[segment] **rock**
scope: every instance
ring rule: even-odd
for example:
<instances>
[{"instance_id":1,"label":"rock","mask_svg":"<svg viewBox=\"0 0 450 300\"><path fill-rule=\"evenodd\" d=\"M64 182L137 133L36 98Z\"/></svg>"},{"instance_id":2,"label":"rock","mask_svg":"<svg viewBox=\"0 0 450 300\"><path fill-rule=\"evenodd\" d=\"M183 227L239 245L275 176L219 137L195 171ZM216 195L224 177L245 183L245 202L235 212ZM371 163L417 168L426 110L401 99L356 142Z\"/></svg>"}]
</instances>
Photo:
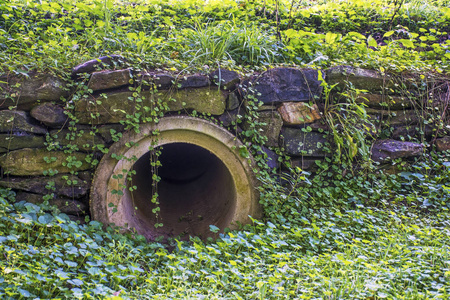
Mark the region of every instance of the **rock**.
<instances>
[{"instance_id":1,"label":"rock","mask_svg":"<svg viewBox=\"0 0 450 300\"><path fill-rule=\"evenodd\" d=\"M139 103L142 108L139 112L145 117L150 115L150 109L146 113L145 107L149 108L154 106L155 99L160 99L162 103L166 103L170 111L178 111L186 109L195 110L199 113L203 113L215 115L222 115L225 109L227 93L222 91L218 91L217 88L199 88L197 89L188 89L169 91L162 91L155 93L149 91L145 91L140 94L143 99L142 103ZM101 102L84 100L78 101L75 105L75 115L79 120L79 124L97 124L118 123L123 120L125 120L127 115L133 115L136 111L136 104L133 98L133 92L118 92L106 93L107 98L98 98Z\"/></svg>"},{"instance_id":2,"label":"rock","mask_svg":"<svg viewBox=\"0 0 450 300\"><path fill-rule=\"evenodd\" d=\"M40 105L36 106L32 109L30 113L33 118L41 122L45 125L49 127L62 127L66 123L68 118L64 112L64 108L60 105L55 104L48 102Z\"/></svg>"},{"instance_id":3,"label":"rock","mask_svg":"<svg viewBox=\"0 0 450 300\"><path fill-rule=\"evenodd\" d=\"M227 96L227 92L220 91L216 88L212 87L213 88L208 88L186 89L174 91L173 92L157 93L156 97L159 97L167 103L169 107L169 111L179 111L185 109L195 110L199 113L202 113L214 115L222 115L225 110ZM172 102L170 99L176 100Z\"/></svg>"},{"instance_id":4,"label":"rock","mask_svg":"<svg viewBox=\"0 0 450 300\"><path fill-rule=\"evenodd\" d=\"M178 80L177 82L178 86L178 88L182 89L189 88L197 88L206 87L210 85L210 82L208 76L204 75L191 75Z\"/></svg>"},{"instance_id":5,"label":"rock","mask_svg":"<svg viewBox=\"0 0 450 300\"><path fill-rule=\"evenodd\" d=\"M266 147L262 146L261 148L262 150L267 156L266 160L265 160L268 167L272 169L277 168L279 168L280 164L280 163L278 160L278 156L275 152L271 150Z\"/></svg>"},{"instance_id":6,"label":"rock","mask_svg":"<svg viewBox=\"0 0 450 300\"><path fill-rule=\"evenodd\" d=\"M403 110L399 111L391 111L391 113L387 120L387 122L391 125L409 125L418 124L420 123L420 119L416 111L412 110Z\"/></svg>"},{"instance_id":7,"label":"rock","mask_svg":"<svg viewBox=\"0 0 450 300\"><path fill-rule=\"evenodd\" d=\"M319 99L321 95L322 89L321 83L318 79L318 71L310 69L280 68L274 68L263 73L256 81L253 86L248 89L249 93L253 89L253 95L265 104L270 104L291 101L309 101Z\"/></svg>"},{"instance_id":8,"label":"rock","mask_svg":"<svg viewBox=\"0 0 450 300\"><path fill-rule=\"evenodd\" d=\"M372 148L372 159L376 162L380 162L402 158L407 158L411 157L418 156L423 153L425 147L421 144L410 142L397 141L390 139L380 140L375 142Z\"/></svg>"},{"instance_id":9,"label":"rock","mask_svg":"<svg viewBox=\"0 0 450 300\"><path fill-rule=\"evenodd\" d=\"M236 94L237 93L231 92L228 96L226 104L226 110L230 111L238 108L240 104L240 100Z\"/></svg>"},{"instance_id":10,"label":"rock","mask_svg":"<svg viewBox=\"0 0 450 300\"><path fill-rule=\"evenodd\" d=\"M134 114L135 110L135 101L129 99L133 99L133 93L129 91L121 91L119 92L104 93L108 98L98 97L94 101L83 99L75 103L74 113L75 117L79 120L78 124L95 124L118 123L122 120L125 120L127 114Z\"/></svg>"},{"instance_id":11,"label":"rock","mask_svg":"<svg viewBox=\"0 0 450 300\"><path fill-rule=\"evenodd\" d=\"M322 132L327 131L330 129L324 119L319 119L321 120L317 120L311 123L304 124L297 126L294 127L297 128L304 128L308 130L306 131L313 131Z\"/></svg>"},{"instance_id":12,"label":"rock","mask_svg":"<svg viewBox=\"0 0 450 300\"><path fill-rule=\"evenodd\" d=\"M68 198L58 197L49 200L49 205L53 205L57 207L62 213L71 214L85 214L87 211L87 206L81 201ZM16 196L16 201L24 201L35 204L41 204L44 202L43 195L23 192L18 192Z\"/></svg>"},{"instance_id":13,"label":"rock","mask_svg":"<svg viewBox=\"0 0 450 300\"><path fill-rule=\"evenodd\" d=\"M267 137L266 146L273 147L278 147L279 136L283 125L283 122L280 115L277 111L265 111L263 112L259 112L258 122L265 124L266 125L260 125L255 128L262 135ZM243 127L244 130L250 130L250 124L244 122Z\"/></svg>"},{"instance_id":14,"label":"rock","mask_svg":"<svg viewBox=\"0 0 450 300\"><path fill-rule=\"evenodd\" d=\"M306 158L296 158L291 160L291 167L297 167L305 171L311 171L317 169L318 165L317 167L316 161L322 161L322 158L310 158L304 157Z\"/></svg>"},{"instance_id":15,"label":"rock","mask_svg":"<svg viewBox=\"0 0 450 300\"><path fill-rule=\"evenodd\" d=\"M59 173L67 173L71 171L87 170L91 168L91 165L86 162L87 155L82 153L65 153L61 151L49 151L45 149L36 149L26 148L23 149L12 151L0 157L0 165L6 174L21 176L37 176L42 175L50 169Z\"/></svg>"},{"instance_id":16,"label":"rock","mask_svg":"<svg viewBox=\"0 0 450 300\"><path fill-rule=\"evenodd\" d=\"M292 128L283 128L281 133L282 137L280 145L284 145L287 154L297 156L306 156L323 157L329 155L324 149L325 145L328 141L325 135L314 131L308 133L303 131L302 129Z\"/></svg>"},{"instance_id":17,"label":"rock","mask_svg":"<svg viewBox=\"0 0 450 300\"><path fill-rule=\"evenodd\" d=\"M129 85L132 79L131 70L129 69L120 70L114 71L106 70L92 73L92 74L88 83L88 88L94 91L104 90L109 89L116 88L124 86Z\"/></svg>"},{"instance_id":18,"label":"rock","mask_svg":"<svg viewBox=\"0 0 450 300\"><path fill-rule=\"evenodd\" d=\"M16 133L10 134L0 134L0 153L4 153L6 152L24 148L41 148L45 147L45 140L43 136L38 136L26 134Z\"/></svg>"},{"instance_id":19,"label":"rock","mask_svg":"<svg viewBox=\"0 0 450 300\"><path fill-rule=\"evenodd\" d=\"M105 56L95 59L86 62L75 67L72 71L72 76L75 77L81 74L86 73L91 73L95 71L102 70L106 68L111 68L115 69L120 68L124 65L125 61L126 61L124 57L119 55L108 55L110 56Z\"/></svg>"},{"instance_id":20,"label":"rock","mask_svg":"<svg viewBox=\"0 0 450 300\"><path fill-rule=\"evenodd\" d=\"M0 132L9 133L24 132L38 134L46 134L48 130L36 124L34 124L33 120L29 117L27 113L23 111L18 111L2 110L0 113Z\"/></svg>"},{"instance_id":21,"label":"rock","mask_svg":"<svg viewBox=\"0 0 450 300\"><path fill-rule=\"evenodd\" d=\"M136 74L136 79L135 79L138 86L142 86L143 89L149 89L166 90L171 89L175 82L175 77L169 74L164 73L146 72Z\"/></svg>"},{"instance_id":22,"label":"rock","mask_svg":"<svg viewBox=\"0 0 450 300\"><path fill-rule=\"evenodd\" d=\"M77 199L85 196L88 192L91 184L74 175L66 174L67 175L59 174L51 177L45 176L29 178L16 177L14 178L5 178L0 180L0 187L9 188L43 195L52 192L45 187L51 182L53 182L54 191L55 195Z\"/></svg>"},{"instance_id":23,"label":"rock","mask_svg":"<svg viewBox=\"0 0 450 300\"><path fill-rule=\"evenodd\" d=\"M302 102L285 102L277 109L281 116L285 125L297 125L307 123L311 123L317 120L322 119L318 108L316 104L312 105L307 104Z\"/></svg>"},{"instance_id":24,"label":"rock","mask_svg":"<svg viewBox=\"0 0 450 300\"><path fill-rule=\"evenodd\" d=\"M68 214L67 217L68 217L70 221L77 223L78 225L82 225L86 224L86 218L85 216L81 216L77 214L77 215Z\"/></svg>"},{"instance_id":25,"label":"rock","mask_svg":"<svg viewBox=\"0 0 450 300\"><path fill-rule=\"evenodd\" d=\"M229 70L223 69L217 69L209 75L211 82L218 86L222 89L227 90L233 90L240 81L240 78L237 72Z\"/></svg>"},{"instance_id":26,"label":"rock","mask_svg":"<svg viewBox=\"0 0 450 300\"><path fill-rule=\"evenodd\" d=\"M236 110L229 111L225 111L224 114L220 115L219 118L218 118L221 123L222 126L227 127L232 126L230 125L235 125L238 118L237 116L239 112L239 109L234 109Z\"/></svg>"},{"instance_id":27,"label":"rock","mask_svg":"<svg viewBox=\"0 0 450 300\"><path fill-rule=\"evenodd\" d=\"M152 89L155 88L158 90L165 90L169 89L173 86L175 82L175 78L169 74L161 73L151 73L145 72L147 73L141 73L136 76L136 81L138 85L142 84L143 88L148 88Z\"/></svg>"},{"instance_id":28,"label":"rock","mask_svg":"<svg viewBox=\"0 0 450 300\"><path fill-rule=\"evenodd\" d=\"M277 110L277 107L274 105L262 105L258 107L257 111L273 111Z\"/></svg>"},{"instance_id":29,"label":"rock","mask_svg":"<svg viewBox=\"0 0 450 300\"><path fill-rule=\"evenodd\" d=\"M90 186L92 182L93 178L93 172L91 171L81 171L83 172L78 172L77 175L80 179L86 182Z\"/></svg>"},{"instance_id":30,"label":"rock","mask_svg":"<svg viewBox=\"0 0 450 300\"><path fill-rule=\"evenodd\" d=\"M422 128L419 128L419 125L414 125L412 126L402 126L395 128L392 134L392 138L396 140L399 140L403 138L416 138L418 139L422 137L429 138L432 136L433 132L432 126L426 125Z\"/></svg>"},{"instance_id":31,"label":"rock","mask_svg":"<svg viewBox=\"0 0 450 300\"><path fill-rule=\"evenodd\" d=\"M71 149L77 151L91 151L97 149L95 145L105 146L105 143L101 137L95 134L91 134L90 129L79 129L76 131L72 131L68 129L64 129L60 130L54 130L50 131L49 136L51 137L53 145L62 149Z\"/></svg>"},{"instance_id":32,"label":"rock","mask_svg":"<svg viewBox=\"0 0 450 300\"><path fill-rule=\"evenodd\" d=\"M373 92L387 90L395 88L395 85L392 79L389 75L382 75L377 71L358 68L347 66L338 66L328 69L326 72L326 80L329 85L337 84L341 88L345 87L346 81L351 82L352 86L356 89L368 90L369 92Z\"/></svg>"},{"instance_id":33,"label":"rock","mask_svg":"<svg viewBox=\"0 0 450 300\"><path fill-rule=\"evenodd\" d=\"M445 137L437 139L436 140L435 142L437 150L442 152L445 151L449 151L450 149L450 136L445 136Z\"/></svg>"},{"instance_id":34,"label":"rock","mask_svg":"<svg viewBox=\"0 0 450 300\"><path fill-rule=\"evenodd\" d=\"M124 130L125 126L120 124L111 124L109 125L105 125L98 128L98 133L107 144L109 144L115 141L114 139L118 139L122 135L118 134L124 132Z\"/></svg>"},{"instance_id":35,"label":"rock","mask_svg":"<svg viewBox=\"0 0 450 300\"><path fill-rule=\"evenodd\" d=\"M409 125L417 124L420 122L420 118L418 114L415 110L396 110L398 111L392 110L380 110L369 108L365 109L368 115L376 116L376 119L385 122L384 126Z\"/></svg>"},{"instance_id":36,"label":"rock","mask_svg":"<svg viewBox=\"0 0 450 300\"><path fill-rule=\"evenodd\" d=\"M60 101L61 97L66 97L70 94L66 89L65 82L59 78L49 74L33 74L26 78L13 77L9 78L0 78L0 82L7 82L7 84L0 84L0 109L5 109L11 106L16 106L16 109L28 111L33 107L43 102Z\"/></svg>"},{"instance_id":37,"label":"rock","mask_svg":"<svg viewBox=\"0 0 450 300\"><path fill-rule=\"evenodd\" d=\"M372 108L379 108L402 109L409 108L413 105L410 99L406 97L388 95L376 94L372 94L360 93L356 99L356 103L363 103Z\"/></svg>"}]
</instances>

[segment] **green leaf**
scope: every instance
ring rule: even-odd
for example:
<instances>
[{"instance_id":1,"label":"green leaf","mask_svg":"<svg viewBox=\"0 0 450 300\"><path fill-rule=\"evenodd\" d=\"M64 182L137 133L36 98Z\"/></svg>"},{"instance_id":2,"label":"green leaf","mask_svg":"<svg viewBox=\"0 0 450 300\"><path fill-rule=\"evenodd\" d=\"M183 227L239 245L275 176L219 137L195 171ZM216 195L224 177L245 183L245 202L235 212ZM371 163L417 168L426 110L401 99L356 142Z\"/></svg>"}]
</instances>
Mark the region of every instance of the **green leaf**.
<instances>
[{"instance_id":1,"label":"green leaf","mask_svg":"<svg viewBox=\"0 0 450 300\"><path fill-rule=\"evenodd\" d=\"M371 36L369 36L367 40L367 42L369 47L375 47L375 49L378 45L375 39Z\"/></svg>"},{"instance_id":2,"label":"green leaf","mask_svg":"<svg viewBox=\"0 0 450 300\"><path fill-rule=\"evenodd\" d=\"M413 42L411 40L405 39L399 39L398 42L402 43L403 46L407 48L413 48L415 47Z\"/></svg>"},{"instance_id":3,"label":"green leaf","mask_svg":"<svg viewBox=\"0 0 450 300\"><path fill-rule=\"evenodd\" d=\"M386 32L383 36L384 37L389 37L393 35L394 33L394 31L390 31Z\"/></svg>"}]
</instances>

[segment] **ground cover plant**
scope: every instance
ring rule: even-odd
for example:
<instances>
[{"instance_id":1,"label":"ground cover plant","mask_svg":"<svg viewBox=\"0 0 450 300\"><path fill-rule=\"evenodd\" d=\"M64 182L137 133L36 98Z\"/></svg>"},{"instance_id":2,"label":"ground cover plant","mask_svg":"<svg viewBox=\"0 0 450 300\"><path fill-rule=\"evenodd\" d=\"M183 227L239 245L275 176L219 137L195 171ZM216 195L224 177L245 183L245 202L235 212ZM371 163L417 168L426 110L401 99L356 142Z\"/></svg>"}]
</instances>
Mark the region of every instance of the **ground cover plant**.
<instances>
[{"instance_id":1,"label":"ground cover plant","mask_svg":"<svg viewBox=\"0 0 450 300\"><path fill-rule=\"evenodd\" d=\"M401 170L396 174L383 173L374 167L367 156L367 144L362 138L353 144L342 142L342 151L319 164L314 175L289 166L289 158L282 159L287 168L285 173L276 174L260 165L259 175L264 218L237 231L227 231L216 240L203 241L194 237L189 241L172 240L167 243L147 242L143 237L120 233L118 228L103 229L97 221L79 225L54 208L16 201L13 191L0 188L0 297L6 299L192 299L448 299L450 292L450 200L450 154L432 152L431 156L406 162L398 160L391 163ZM449 1L373 1L369 7L365 1L123 1L101 0L53 1L0 0L0 69L3 74L27 74L33 71L47 71L66 76L77 63L102 55L119 54L128 59L131 66L138 68L160 68L182 73L208 71L219 66L237 70L242 73L260 71L275 65L311 66L321 68L339 64L349 64L385 71L415 71L421 74L448 74L450 13ZM249 148L260 160L263 141L254 126L243 133L253 144ZM347 130L335 132L335 137L345 134L357 137L362 131L352 122L339 124ZM250 107L249 121L256 125L258 99L247 99ZM138 131L131 115L126 124ZM333 120L334 112L331 108L328 116ZM368 120L363 112L359 117Z\"/></svg>"},{"instance_id":2,"label":"ground cover plant","mask_svg":"<svg viewBox=\"0 0 450 300\"><path fill-rule=\"evenodd\" d=\"M279 0L263 1L155 1L149 0L127 1L103 0L65 1L50 1L2 0L0 4L0 44L3 73L50 69L56 72L68 69L90 58L117 53L133 59L134 64L194 71L219 65L239 68L256 69L273 64L305 65L325 67L336 64L347 64L400 71L423 69L446 73L450 59L449 47L450 17L449 1L439 0L421 2L412 0L391 1L375 0L368 5L365 1L283 1Z\"/></svg>"}]
</instances>

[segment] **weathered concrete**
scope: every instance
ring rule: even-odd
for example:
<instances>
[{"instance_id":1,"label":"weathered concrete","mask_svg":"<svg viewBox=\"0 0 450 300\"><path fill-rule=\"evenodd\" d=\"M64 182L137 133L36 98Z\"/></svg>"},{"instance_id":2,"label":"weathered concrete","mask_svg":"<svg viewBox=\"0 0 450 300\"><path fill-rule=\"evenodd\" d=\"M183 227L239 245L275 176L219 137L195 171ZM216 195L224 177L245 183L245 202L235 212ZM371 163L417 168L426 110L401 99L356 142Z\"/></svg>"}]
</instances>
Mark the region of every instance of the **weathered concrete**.
<instances>
[{"instance_id":1,"label":"weathered concrete","mask_svg":"<svg viewBox=\"0 0 450 300\"><path fill-rule=\"evenodd\" d=\"M259 195L256 189L256 180L253 172L254 162L245 151L239 151L243 146L234 136L224 129L207 121L190 117L170 117L162 119L157 125L148 124L141 126L140 133L129 132L121 140L112 145L109 153L135 159L117 159L108 154L101 160L95 175L91 192L90 208L92 217L104 224L114 223L119 226L135 228L138 233L151 240L161 235L168 236L176 236L180 234L187 234L205 237L213 235L209 230L209 225L216 225L222 230L226 227L235 228L236 222L250 223L248 216L261 217L261 211L258 201ZM150 200L152 196L152 174L150 166L149 145L156 147L162 146L161 166L158 173L162 178L158 185L159 203L160 210L157 219L151 209L155 207ZM137 173L128 181L126 173L133 170ZM156 229L153 224L162 220L164 227ZM125 145L130 142L135 142L137 146L129 148ZM159 130L159 134L153 138L151 133L155 130ZM130 192L130 186L136 186L135 191ZM174 168L163 169L165 164ZM191 165L192 161L196 162L195 166Z\"/></svg>"}]
</instances>

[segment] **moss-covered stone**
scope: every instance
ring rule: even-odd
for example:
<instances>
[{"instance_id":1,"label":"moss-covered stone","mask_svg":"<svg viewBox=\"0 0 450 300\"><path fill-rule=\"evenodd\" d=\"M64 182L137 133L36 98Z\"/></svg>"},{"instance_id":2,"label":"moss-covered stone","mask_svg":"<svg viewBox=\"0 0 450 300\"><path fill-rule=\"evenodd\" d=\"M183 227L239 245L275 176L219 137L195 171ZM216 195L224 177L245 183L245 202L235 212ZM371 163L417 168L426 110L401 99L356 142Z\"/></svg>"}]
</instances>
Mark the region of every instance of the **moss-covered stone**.
<instances>
[{"instance_id":1,"label":"moss-covered stone","mask_svg":"<svg viewBox=\"0 0 450 300\"><path fill-rule=\"evenodd\" d=\"M61 151L49 151L45 149L36 149L26 148L23 149L12 151L0 157L0 165L7 174L22 176L34 175L32 176L43 175L45 170L46 171L50 169L59 173L67 173L71 171L87 170L92 167L86 161L86 154L76 152L74 153L65 153Z\"/></svg>"},{"instance_id":2,"label":"moss-covered stone","mask_svg":"<svg viewBox=\"0 0 450 300\"><path fill-rule=\"evenodd\" d=\"M0 132L6 133L19 132L24 132L38 134L46 134L48 130L38 125L33 123L33 121L28 115L25 111L20 111L0 110Z\"/></svg>"},{"instance_id":3,"label":"moss-covered stone","mask_svg":"<svg viewBox=\"0 0 450 300\"><path fill-rule=\"evenodd\" d=\"M187 89L158 93L155 96L164 100L168 105L170 111L179 111L185 109L194 110L199 113L203 113L215 115L220 115L224 113L226 104L227 94L226 92L220 91L216 88L211 88Z\"/></svg>"},{"instance_id":4,"label":"moss-covered stone","mask_svg":"<svg viewBox=\"0 0 450 300\"><path fill-rule=\"evenodd\" d=\"M10 106L14 106L18 109L29 111L33 107L43 102L55 101L59 101L61 97L65 97L69 94L65 87L65 82L59 78L49 74L33 74L26 78L20 77L0 78L0 109L4 109ZM6 82L6 84L2 84L1 81Z\"/></svg>"},{"instance_id":5,"label":"moss-covered stone","mask_svg":"<svg viewBox=\"0 0 450 300\"><path fill-rule=\"evenodd\" d=\"M66 174L59 174L51 177L43 176L28 178L21 177L5 178L0 180L0 187L10 188L16 190L20 190L33 193L34 194L39 194L43 195L51 192L46 187L50 181L54 189L54 194L59 196L78 199L86 195L89 191L90 183L74 175Z\"/></svg>"},{"instance_id":6,"label":"moss-covered stone","mask_svg":"<svg viewBox=\"0 0 450 300\"><path fill-rule=\"evenodd\" d=\"M387 127L392 126L411 125L420 123L420 119L419 112L412 110L379 110L370 108L366 108L366 112L370 115L375 116L377 120L383 121L383 125Z\"/></svg>"},{"instance_id":7,"label":"moss-covered stone","mask_svg":"<svg viewBox=\"0 0 450 300\"><path fill-rule=\"evenodd\" d=\"M6 152L24 148L41 148L45 147L45 140L43 136L29 135L25 134L0 134L0 153L4 153Z\"/></svg>"},{"instance_id":8,"label":"moss-covered stone","mask_svg":"<svg viewBox=\"0 0 450 300\"><path fill-rule=\"evenodd\" d=\"M118 91L120 92L106 93L106 98L100 97L93 100L88 100L84 99L76 102L75 105L74 113L80 124L95 124L118 123L122 120L125 120L127 114L133 114L135 110L135 102L133 99L133 93L128 91Z\"/></svg>"},{"instance_id":9,"label":"moss-covered stone","mask_svg":"<svg viewBox=\"0 0 450 300\"><path fill-rule=\"evenodd\" d=\"M374 70L370 70L358 68L347 66L339 66L328 69L326 72L326 79L327 83L331 85L338 84L338 87L342 88L345 87L346 82L351 82L352 86L357 89L367 90L371 92L378 91L394 89L395 85L392 79L389 75L383 75L378 72Z\"/></svg>"},{"instance_id":10,"label":"moss-covered stone","mask_svg":"<svg viewBox=\"0 0 450 300\"><path fill-rule=\"evenodd\" d=\"M366 104L368 107L377 108L381 108L400 109L409 108L413 105L410 99L406 97L396 96L390 95L374 94L360 93L356 99L357 102Z\"/></svg>"},{"instance_id":11,"label":"moss-covered stone","mask_svg":"<svg viewBox=\"0 0 450 300\"><path fill-rule=\"evenodd\" d=\"M267 137L266 145L272 147L278 147L280 133L283 125L283 121L279 113L275 110L273 111L264 111L260 112L258 118L258 122L266 125L261 125L256 128L262 135ZM243 123L243 130L248 130L250 127L250 123Z\"/></svg>"},{"instance_id":12,"label":"moss-covered stone","mask_svg":"<svg viewBox=\"0 0 450 300\"><path fill-rule=\"evenodd\" d=\"M105 143L109 144L115 141L115 139L119 138L120 137L119 133L125 132L124 131L125 126L120 124L110 124L108 125L100 126L98 129L98 134L102 137L105 142Z\"/></svg>"},{"instance_id":13,"label":"moss-covered stone","mask_svg":"<svg viewBox=\"0 0 450 300\"><path fill-rule=\"evenodd\" d=\"M88 84L88 88L94 91L116 88L123 86L129 85L132 78L131 71L130 69L125 69L121 70L107 70L96 72L94 72L91 76Z\"/></svg>"},{"instance_id":14,"label":"moss-covered stone","mask_svg":"<svg viewBox=\"0 0 450 300\"><path fill-rule=\"evenodd\" d=\"M160 109L156 103L167 104L169 111L194 110L199 113L203 113L215 115L222 115L225 109L227 93L214 88L207 88L189 89L162 91L155 93L148 91L142 92L139 98L139 102L133 98L133 93L128 91L123 91L106 93L106 98L100 97L93 100L84 100L78 101L75 105L75 115L79 120L79 124L97 124L118 123L122 120L127 120L127 115L131 116L138 112L143 116L150 115L150 111L154 106Z\"/></svg>"},{"instance_id":15,"label":"moss-covered stone","mask_svg":"<svg viewBox=\"0 0 450 300\"><path fill-rule=\"evenodd\" d=\"M304 132L303 130L295 128L283 128L282 133L282 144L285 148L287 154L295 156L304 156L323 157L329 155L323 149L327 140L324 134L312 131L313 132Z\"/></svg>"},{"instance_id":16,"label":"moss-covered stone","mask_svg":"<svg viewBox=\"0 0 450 300\"><path fill-rule=\"evenodd\" d=\"M75 131L71 131L67 129L61 130L52 130L49 134L55 146L60 147L63 149L73 149L81 151L89 151L97 149L95 145L105 146L105 142L103 140L99 135L95 134L91 134L90 129L82 129Z\"/></svg>"},{"instance_id":17,"label":"moss-covered stone","mask_svg":"<svg viewBox=\"0 0 450 300\"><path fill-rule=\"evenodd\" d=\"M445 136L445 137L437 139L436 140L436 147L438 151L449 151L450 149L450 136Z\"/></svg>"},{"instance_id":18,"label":"moss-covered stone","mask_svg":"<svg viewBox=\"0 0 450 300\"><path fill-rule=\"evenodd\" d=\"M56 206L62 213L74 215L80 215L78 214L84 215L87 211L87 205L82 202L78 200L68 198L60 197L55 197L47 201L52 205ZM26 201L35 204L40 204L44 202L43 195L24 192L19 192L16 196L16 201Z\"/></svg>"},{"instance_id":19,"label":"moss-covered stone","mask_svg":"<svg viewBox=\"0 0 450 300\"><path fill-rule=\"evenodd\" d=\"M64 112L64 108L60 105L55 104L48 102L40 105L36 106L32 109L30 113L33 118L39 121L45 125L49 127L53 127L53 128L62 126L66 123L68 118Z\"/></svg>"}]
</instances>

